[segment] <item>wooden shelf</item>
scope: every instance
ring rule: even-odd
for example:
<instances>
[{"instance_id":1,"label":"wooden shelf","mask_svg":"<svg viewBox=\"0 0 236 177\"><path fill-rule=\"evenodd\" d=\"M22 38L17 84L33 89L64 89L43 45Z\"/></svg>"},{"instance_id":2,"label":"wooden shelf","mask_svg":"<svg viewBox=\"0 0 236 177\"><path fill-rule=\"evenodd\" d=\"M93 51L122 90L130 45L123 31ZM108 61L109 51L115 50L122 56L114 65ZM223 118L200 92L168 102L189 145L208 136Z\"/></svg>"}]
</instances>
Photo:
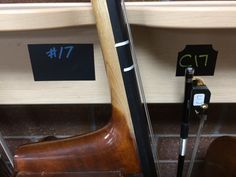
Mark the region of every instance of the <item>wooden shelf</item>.
<instances>
[{"instance_id":1,"label":"wooden shelf","mask_svg":"<svg viewBox=\"0 0 236 177\"><path fill-rule=\"evenodd\" d=\"M209 1L195 1L191 2L131 2L127 3L127 10L130 24L166 28L236 28L236 2L232 1L223 1L219 2ZM57 28L87 25L93 25L95 22L90 3L37 3L33 4L0 4L0 31L28 30L43 29Z\"/></svg>"},{"instance_id":2,"label":"wooden shelf","mask_svg":"<svg viewBox=\"0 0 236 177\"><path fill-rule=\"evenodd\" d=\"M0 64L0 104L65 104L110 103L110 96L103 61L93 17L90 3L60 3L52 4L6 4L0 5L0 47L1 51ZM212 93L212 102L236 102L236 94L235 90L236 84L236 59L235 61L236 51L235 49L236 43L236 2L157 2L127 3L128 11L133 33L136 51L145 92L148 103L178 103L183 102L184 82L183 77L175 77L175 71L178 53L184 49L187 44L212 44L214 49L218 51L218 55L215 73L215 75L210 77L203 77ZM65 81L35 82L33 76L27 46L29 44L41 44L43 43L90 43L94 44L96 81Z\"/></svg>"}]
</instances>

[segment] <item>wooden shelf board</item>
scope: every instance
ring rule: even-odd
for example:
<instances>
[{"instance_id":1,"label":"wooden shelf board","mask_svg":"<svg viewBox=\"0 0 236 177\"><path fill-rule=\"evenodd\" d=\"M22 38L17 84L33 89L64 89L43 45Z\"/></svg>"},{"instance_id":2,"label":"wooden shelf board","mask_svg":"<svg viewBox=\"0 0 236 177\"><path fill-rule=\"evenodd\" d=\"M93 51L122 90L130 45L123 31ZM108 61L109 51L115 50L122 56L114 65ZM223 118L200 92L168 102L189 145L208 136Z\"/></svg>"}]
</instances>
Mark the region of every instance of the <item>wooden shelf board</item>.
<instances>
[{"instance_id":1,"label":"wooden shelf board","mask_svg":"<svg viewBox=\"0 0 236 177\"><path fill-rule=\"evenodd\" d=\"M207 1L209 2L201 1L185 2L132 2L126 3L127 7L129 22L134 25L146 26L160 28L236 28L236 2L232 1L220 1L222 2ZM45 29L69 27L75 26L94 25L95 23L94 17L90 3L40 3L30 4L24 3L26 4L0 4L0 31L30 30Z\"/></svg>"}]
</instances>

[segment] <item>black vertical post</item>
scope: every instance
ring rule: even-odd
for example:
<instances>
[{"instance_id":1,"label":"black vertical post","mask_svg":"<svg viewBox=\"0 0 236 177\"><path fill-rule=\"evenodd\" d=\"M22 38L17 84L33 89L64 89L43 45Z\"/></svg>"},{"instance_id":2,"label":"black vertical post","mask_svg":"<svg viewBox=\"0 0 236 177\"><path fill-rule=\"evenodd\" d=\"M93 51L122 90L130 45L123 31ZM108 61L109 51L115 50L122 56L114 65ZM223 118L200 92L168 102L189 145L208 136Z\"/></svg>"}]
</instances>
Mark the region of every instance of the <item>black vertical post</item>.
<instances>
[{"instance_id":1,"label":"black vertical post","mask_svg":"<svg viewBox=\"0 0 236 177\"><path fill-rule=\"evenodd\" d=\"M127 98L131 115L135 135L138 148L139 155L141 163L143 175L145 177L157 177L157 174L150 141L147 118L145 112L144 106L141 101L137 80L135 73L135 68L132 57L128 32L127 26L125 22L122 10L121 0L106 0L112 28L118 56L123 79Z\"/></svg>"},{"instance_id":2,"label":"black vertical post","mask_svg":"<svg viewBox=\"0 0 236 177\"><path fill-rule=\"evenodd\" d=\"M185 158L185 154L187 141L189 128L189 121L191 110L190 97L191 99L191 93L193 85L193 81L194 69L190 67L187 67L185 73L185 90L184 99L183 112L183 116L181 124L180 141L180 145L178 162L177 175L177 177L182 177L183 173L184 162Z\"/></svg>"}]
</instances>

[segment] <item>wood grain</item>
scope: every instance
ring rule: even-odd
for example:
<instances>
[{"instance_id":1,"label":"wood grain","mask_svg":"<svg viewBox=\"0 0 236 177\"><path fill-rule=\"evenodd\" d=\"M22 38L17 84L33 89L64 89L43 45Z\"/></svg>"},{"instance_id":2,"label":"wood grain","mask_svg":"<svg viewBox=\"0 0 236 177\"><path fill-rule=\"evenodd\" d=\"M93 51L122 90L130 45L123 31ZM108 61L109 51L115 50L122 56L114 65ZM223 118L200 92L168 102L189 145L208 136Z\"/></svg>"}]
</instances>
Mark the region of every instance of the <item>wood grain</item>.
<instances>
[{"instance_id":1,"label":"wood grain","mask_svg":"<svg viewBox=\"0 0 236 177\"><path fill-rule=\"evenodd\" d=\"M0 44L1 51L0 66L0 104L58 104L63 103L67 104L82 103L110 103L110 94L105 72L102 55L95 26L91 25L76 26L78 27L42 30L2 32L0 34L1 39ZM214 49L219 52L214 77L203 77L206 83L212 91L212 97L211 101L216 103L223 102L236 102L236 96L234 88L235 78L235 61L234 57L236 53L234 49L235 43L235 29L194 29L178 29L146 27L145 23L153 23L153 26L161 21L143 16L139 19L146 22L132 28L135 42L135 47L139 64L145 91L147 102L152 103L178 103L182 102L183 92L183 79L180 77L175 77L175 70L178 52L182 51L187 44L212 44ZM87 81L35 82L33 77L30 60L27 47L28 44L39 44L42 43L90 43L94 44L96 81ZM25 5L18 5L18 10L8 10L12 6L6 5L0 7L6 10L0 11L0 29L17 26L22 29L22 26L26 28L30 27L35 28L39 27L33 23L42 24L46 24L52 27L58 27L55 23L64 25L57 16L59 11L67 25L73 22L83 24L86 20L86 24L95 24L95 18L87 14L92 14L92 10L89 4L78 3L78 12L78 16L72 14L77 14L76 7L68 7L64 4L61 4L62 7L48 8L53 5L47 4L39 4L43 7L40 11L39 5L33 6L27 5L28 11ZM207 20L211 21L211 15L208 16L205 12L214 12L220 15L225 15L225 19L221 18L227 24L232 25L236 20L227 21L234 17L234 2L206 2L205 5L199 3L190 3L180 2L171 4L165 3L161 4L151 2L146 4L136 2L128 4L130 12L137 8L143 9L143 12L152 14L158 11L163 13L168 9L173 9L172 13L166 16L165 21L171 26L177 20L170 21L167 19L175 17L184 22L179 24L184 24L186 18L196 24L195 21ZM185 13L187 9L195 8L199 10L203 5L205 10L199 12L199 17L205 14L205 18L193 18L187 14L184 18L170 15L174 12L179 13ZM21 11L26 23L21 23L16 19L21 16ZM42 10L53 16L51 16L38 15ZM130 15L130 21L134 23L137 16ZM226 7L226 13L218 13L218 11L223 12ZM4 14L11 17L5 19ZM233 28L233 26L223 26L227 28ZM54 18L58 19L53 23L48 23L54 21ZM2 25L7 22L9 25ZM79 12L84 12L82 16ZM31 16L34 11L35 16ZM219 21L219 25L224 24Z\"/></svg>"},{"instance_id":2,"label":"wood grain","mask_svg":"<svg viewBox=\"0 0 236 177\"><path fill-rule=\"evenodd\" d=\"M37 173L43 172L46 173L82 172L97 171L120 171L125 174L135 174L141 172L140 161L138 155L129 108L125 91L123 80L121 75L121 71L113 37L113 34L107 9L106 1L102 0L94 0L93 3L95 14L97 18L97 25L107 73L111 93L112 117L109 123L101 129L91 133L69 138L42 142L20 146L16 151L14 159L15 165L15 171L18 173L22 172Z\"/></svg>"},{"instance_id":3,"label":"wood grain","mask_svg":"<svg viewBox=\"0 0 236 177\"><path fill-rule=\"evenodd\" d=\"M58 172L56 173L65 172L108 171L121 171L126 174L134 174L140 172L139 162L130 132L123 114L117 110L113 109L111 121L106 126L99 130L91 133L80 136L77 136L65 139L23 145L16 149L15 158L15 168L16 172L29 172L33 173L38 172L44 172L49 173Z\"/></svg>"},{"instance_id":4,"label":"wood grain","mask_svg":"<svg viewBox=\"0 0 236 177\"><path fill-rule=\"evenodd\" d=\"M52 30L21 32L8 32L0 33L0 46L1 50L0 67L0 104L58 104L62 103L66 104L87 103L111 103L110 92L105 72L105 68L96 30L94 26L88 26L86 27L71 28ZM236 82L235 73L236 62L235 59L236 52L234 48L236 39L235 34L236 30L232 29L205 30L169 29L148 28L137 26L132 29L134 38L136 52L147 101L150 103L181 103L183 100L184 79L181 77L175 77L176 67L178 52L182 51L187 44L212 44L214 49L218 51L216 67L214 76L202 77L212 92L212 96L211 101L216 103L223 102L236 102L236 96L234 86ZM35 82L33 76L27 45L30 44L41 44L44 43L89 43L94 44L95 67L96 81L65 81Z\"/></svg>"},{"instance_id":5,"label":"wood grain","mask_svg":"<svg viewBox=\"0 0 236 177\"><path fill-rule=\"evenodd\" d=\"M126 120L125 120L131 131L131 134L134 136L131 117L128 103L123 80L117 52L117 50L115 47L115 42L114 40L112 28L108 11L106 3L106 1L102 0L92 0L94 11L96 17L98 34L101 47L103 55L106 71L110 88L111 98L111 103L114 108L117 109L123 113ZM100 8L103 7L105 8Z\"/></svg>"},{"instance_id":6,"label":"wood grain","mask_svg":"<svg viewBox=\"0 0 236 177\"><path fill-rule=\"evenodd\" d=\"M99 177L125 177L120 173L122 172L115 171L111 172L113 171L108 171L106 172L85 172L69 173L70 172L66 173L44 173L43 176L46 177L90 177L94 176ZM20 173L15 177L42 177L42 173Z\"/></svg>"},{"instance_id":7,"label":"wood grain","mask_svg":"<svg viewBox=\"0 0 236 177\"><path fill-rule=\"evenodd\" d=\"M197 2L191 1L189 2L126 2L129 21L129 23L136 25L163 28L236 28L236 2L231 1L229 2ZM0 31L30 30L60 28L65 27L89 25L94 25L95 21L90 3L33 3L29 4L0 4Z\"/></svg>"},{"instance_id":8,"label":"wood grain","mask_svg":"<svg viewBox=\"0 0 236 177\"><path fill-rule=\"evenodd\" d=\"M96 171L98 172L86 172L68 173L44 173L43 176L46 177L94 177L92 176L101 177L124 177L124 175L117 171L112 171L102 172ZM42 173L20 173L15 177L42 177ZM134 175L129 175L129 177L143 177L142 174L132 174Z\"/></svg>"}]
</instances>

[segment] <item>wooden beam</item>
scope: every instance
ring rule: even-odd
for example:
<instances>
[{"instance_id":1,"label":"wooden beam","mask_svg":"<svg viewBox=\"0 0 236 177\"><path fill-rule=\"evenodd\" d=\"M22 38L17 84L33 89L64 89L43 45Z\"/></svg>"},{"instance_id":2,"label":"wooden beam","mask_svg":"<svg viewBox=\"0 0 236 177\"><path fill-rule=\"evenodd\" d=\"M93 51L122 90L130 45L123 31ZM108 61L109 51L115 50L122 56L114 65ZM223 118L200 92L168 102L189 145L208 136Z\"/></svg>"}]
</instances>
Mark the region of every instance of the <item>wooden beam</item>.
<instances>
[{"instance_id":1,"label":"wooden beam","mask_svg":"<svg viewBox=\"0 0 236 177\"><path fill-rule=\"evenodd\" d=\"M126 3L128 12L129 21L131 24L154 27L169 28L236 28L236 2L232 1L212 2L211 1L205 2L196 2L132 2ZM33 4L0 4L0 31L30 30L43 29L59 28L76 26L93 25L95 24L94 16L92 12L91 3L37 3Z\"/></svg>"}]
</instances>

